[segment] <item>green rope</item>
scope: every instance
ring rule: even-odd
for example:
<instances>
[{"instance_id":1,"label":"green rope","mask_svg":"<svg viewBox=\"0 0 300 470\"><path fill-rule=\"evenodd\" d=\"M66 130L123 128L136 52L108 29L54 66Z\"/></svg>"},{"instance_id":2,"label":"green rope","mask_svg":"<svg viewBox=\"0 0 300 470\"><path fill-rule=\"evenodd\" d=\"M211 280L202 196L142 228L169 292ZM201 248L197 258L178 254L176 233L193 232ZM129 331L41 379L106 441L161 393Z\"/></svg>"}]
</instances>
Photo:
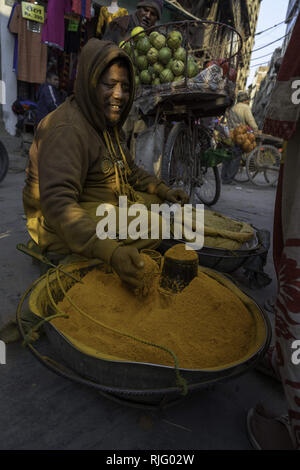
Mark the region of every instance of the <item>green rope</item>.
<instances>
[{"instance_id":1,"label":"green rope","mask_svg":"<svg viewBox=\"0 0 300 470\"><path fill-rule=\"evenodd\" d=\"M166 352L172 356L175 365L176 383L178 387L182 389L182 395L186 395L188 391L187 383L185 379L180 375L179 368L178 358L173 351L165 347L151 342L110 327L97 320L84 311L74 303L70 297L65 290L61 280L60 275L59 266L56 269L56 276L58 284L64 295L73 307L82 315L103 328L125 337L127 337L133 340L152 347L157 348ZM60 311L52 298L54 308L59 311L60 314L64 314L61 310ZM49 289L49 279L47 276L47 289Z\"/></svg>"},{"instance_id":2,"label":"green rope","mask_svg":"<svg viewBox=\"0 0 300 470\"><path fill-rule=\"evenodd\" d=\"M52 315L42 320L38 323L32 328L30 329L26 335L24 335L24 340L22 344L24 346L28 346L26 345L30 343L36 341L39 337L38 331L42 326L45 322L47 322L51 321L56 318L62 317L67 318L69 318L69 316L65 314L55 314L57 315Z\"/></svg>"},{"instance_id":3,"label":"green rope","mask_svg":"<svg viewBox=\"0 0 300 470\"><path fill-rule=\"evenodd\" d=\"M176 384L181 390L181 395L185 396L188 392L188 388L187 381L180 375L178 359L173 351L165 347L137 337L110 327L95 319L81 309L75 304L67 293L62 283L60 276L60 265L53 269L48 270L46 274L34 282L26 291L22 297L17 310L17 316L19 315L21 307L23 304L26 297L41 280L46 279L46 288L49 299L54 309L58 313L50 316L42 320L31 329L24 337L23 345L28 346L39 337L38 331L45 322L49 322L57 318L69 318L69 316L60 309L56 303L51 292L50 285L50 275L54 273L56 274L56 278L59 286L64 295L73 307L86 318L100 326L119 335L124 336L148 346L157 348L166 352L171 355L174 361L176 380Z\"/></svg>"}]
</instances>

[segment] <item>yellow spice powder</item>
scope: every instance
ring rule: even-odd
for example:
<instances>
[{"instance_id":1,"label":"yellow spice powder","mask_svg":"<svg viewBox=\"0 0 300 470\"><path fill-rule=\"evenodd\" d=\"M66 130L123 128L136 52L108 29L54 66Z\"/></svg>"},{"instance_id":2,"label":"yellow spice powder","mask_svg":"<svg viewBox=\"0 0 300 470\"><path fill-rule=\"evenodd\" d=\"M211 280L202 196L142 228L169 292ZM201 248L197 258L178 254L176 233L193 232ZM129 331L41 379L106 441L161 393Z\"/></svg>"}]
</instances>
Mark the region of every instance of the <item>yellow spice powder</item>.
<instances>
[{"instance_id":1,"label":"yellow spice powder","mask_svg":"<svg viewBox=\"0 0 300 470\"><path fill-rule=\"evenodd\" d=\"M159 292L159 277L154 277L154 289L147 298L138 297L126 288L115 274L107 274L95 268L83 278L83 284L77 283L68 292L74 303L94 318L109 327L165 347L173 351L179 359L179 368L198 369L217 367L238 360L247 353L255 334L255 325L250 313L238 297L225 287L202 272L180 293L170 297L164 297ZM96 324L86 318L70 305L66 298L59 304L59 308L69 315L68 319L58 318L52 322L61 332L94 349L117 360L150 363L173 366L174 362L168 353L157 348L146 345Z\"/></svg>"},{"instance_id":2,"label":"yellow spice powder","mask_svg":"<svg viewBox=\"0 0 300 470\"><path fill-rule=\"evenodd\" d=\"M198 256L196 252L197 251L186 249L186 245L184 244L176 244L165 253L165 257L166 257L177 260L182 260L187 261L198 260Z\"/></svg>"}]
</instances>

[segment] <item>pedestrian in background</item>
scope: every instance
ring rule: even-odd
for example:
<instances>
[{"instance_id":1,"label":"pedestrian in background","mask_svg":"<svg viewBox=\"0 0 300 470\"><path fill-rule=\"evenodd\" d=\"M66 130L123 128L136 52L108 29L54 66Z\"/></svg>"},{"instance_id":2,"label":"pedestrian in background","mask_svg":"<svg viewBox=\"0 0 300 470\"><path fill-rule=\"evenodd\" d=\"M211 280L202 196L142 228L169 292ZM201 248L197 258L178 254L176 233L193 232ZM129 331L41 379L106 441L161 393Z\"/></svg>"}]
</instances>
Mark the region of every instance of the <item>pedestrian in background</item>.
<instances>
[{"instance_id":1,"label":"pedestrian in background","mask_svg":"<svg viewBox=\"0 0 300 470\"><path fill-rule=\"evenodd\" d=\"M59 79L56 73L52 72L49 72L46 78L46 82L40 85L38 92L38 97L36 115L36 121L35 126L37 126L41 120L51 112L55 110L58 106L64 102L66 97L66 93L59 90Z\"/></svg>"},{"instance_id":2,"label":"pedestrian in background","mask_svg":"<svg viewBox=\"0 0 300 470\"><path fill-rule=\"evenodd\" d=\"M249 97L247 92L239 92L237 99L237 103L226 113L226 117L229 130L233 130L240 125L248 125L254 131L258 132L258 127L256 122L253 116L251 109L249 105ZM231 184L235 176L238 171L243 152L239 146L235 145L232 150L233 157L232 160L223 163L221 175L223 184Z\"/></svg>"}]
</instances>

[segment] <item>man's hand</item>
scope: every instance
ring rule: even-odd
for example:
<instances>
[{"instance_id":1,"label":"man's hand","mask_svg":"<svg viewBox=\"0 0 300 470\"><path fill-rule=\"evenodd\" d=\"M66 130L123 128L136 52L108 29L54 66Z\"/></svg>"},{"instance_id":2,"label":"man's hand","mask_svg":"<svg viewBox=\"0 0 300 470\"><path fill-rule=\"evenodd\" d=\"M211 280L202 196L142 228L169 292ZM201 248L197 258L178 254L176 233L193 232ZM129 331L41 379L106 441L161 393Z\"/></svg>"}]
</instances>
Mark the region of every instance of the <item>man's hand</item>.
<instances>
[{"instance_id":1,"label":"man's hand","mask_svg":"<svg viewBox=\"0 0 300 470\"><path fill-rule=\"evenodd\" d=\"M136 288L142 288L143 284L141 280L138 279L137 274L139 270L143 269L144 263L137 249L133 247L127 246L119 246L113 253L111 260L111 265L114 270L119 276L122 281L126 283L131 287Z\"/></svg>"},{"instance_id":2,"label":"man's hand","mask_svg":"<svg viewBox=\"0 0 300 470\"><path fill-rule=\"evenodd\" d=\"M189 201L189 196L183 191L179 189L170 189L167 193L165 199L170 202L177 203L182 204L180 205L187 204Z\"/></svg>"}]
</instances>

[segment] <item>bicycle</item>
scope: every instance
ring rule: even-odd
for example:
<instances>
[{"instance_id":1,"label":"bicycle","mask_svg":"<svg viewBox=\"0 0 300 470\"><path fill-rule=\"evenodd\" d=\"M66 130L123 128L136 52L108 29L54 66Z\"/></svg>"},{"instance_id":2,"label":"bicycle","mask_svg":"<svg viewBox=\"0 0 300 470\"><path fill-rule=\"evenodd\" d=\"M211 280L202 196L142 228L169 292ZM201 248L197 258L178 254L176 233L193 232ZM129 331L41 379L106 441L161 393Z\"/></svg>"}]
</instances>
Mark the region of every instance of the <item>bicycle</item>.
<instances>
[{"instance_id":1,"label":"bicycle","mask_svg":"<svg viewBox=\"0 0 300 470\"><path fill-rule=\"evenodd\" d=\"M246 168L249 179L252 183L258 186L268 187L269 186L276 186L278 180L281 160L281 154L280 149L273 145L263 143L263 137L258 138L258 145L248 156L246 162Z\"/></svg>"},{"instance_id":2,"label":"bicycle","mask_svg":"<svg viewBox=\"0 0 300 470\"><path fill-rule=\"evenodd\" d=\"M213 21L192 20L167 23L141 32L126 41L122 46L127 49L132 58L137 71L141 70L135 97L136 118L147 121L146 127L156 129L156 124L164 127L164 138L162 138L162 146L155 160L155 174L159 173L169 187L183 189L189 196L192 203L199 201L209 206L215 204L220 196L221 184L218 166L204 159L203 151L213 148L213 138L209 130L200 123L201 118L210 118L223 115L228 107L233 103L237 70L243 43L241 35L231 26ZM168 64L165 63L166 59L160 58L164 70L159 73L159 83L154 86L156 70L150 59L151 66L143 76L145 64L137 60L140 55L135 46L147 35L157 32L166 43L169 33L175 29L181 45L177 50L182 55L171 59L173 52L169 51L170 56ZM171 67L167 75L174 78L167 83L164 71L167 66ZM181 69L181 76L173 68L174 60ZM140 43L140 47L149 47L149 40ZM145 166L151 167L151 161L145 161ZM139 154L139 162L143 164L143 156Z\"/></svg>"},{"instance_id":3,"label":"bicycle","mask_svg":"<svg viewBox=\"0 0 300 470\"><path fill-rule=\"evenodd\" d=\"M201 156L201 152L212 147L212 137L208 129L205 128L195 120L191 120L190 123L184 121L178 122L174 125L169 134L165 145L162 163L162 177L170 187L183 189L189 196L191 201L195 203L199 201L209 206L213 205L218 201L221 191L221 183L218 166L208 167L202 162Z\"/></svg>"},{"instance_id":4,"label":"bicycle","mask_svg":"<svg viewBox=\"0 0 300 470\"><path fill-rule=\"evenodd\" d=\"M9 159L7 151L5 147L1 141L0 142L0 181L1 183L4 179L8 171L9 165Z\"/></svg>"}]
</instances>

